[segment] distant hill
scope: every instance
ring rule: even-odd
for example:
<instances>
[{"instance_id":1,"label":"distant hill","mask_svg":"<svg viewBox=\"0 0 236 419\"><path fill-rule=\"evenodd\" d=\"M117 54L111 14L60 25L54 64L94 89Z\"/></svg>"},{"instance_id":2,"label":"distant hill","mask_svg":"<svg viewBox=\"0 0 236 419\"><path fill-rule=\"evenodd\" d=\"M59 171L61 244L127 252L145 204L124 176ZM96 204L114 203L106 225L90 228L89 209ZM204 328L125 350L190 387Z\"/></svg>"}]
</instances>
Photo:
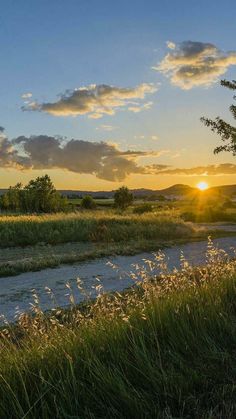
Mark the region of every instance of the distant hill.
<instances>
[{"instance_id":1,"label":"distant hill","mask_svg":"<svg viewBox=\"0 0 236 419\"><path fill-rule=\"evenodd\" d=\"M231 196L236 195L236 185L225 185L221 186L218 186L210 188L211 191L217 192L222 194L223 195Z\"/></svg>"},{"instance_id":2,"label":"distant hill","mask_svg":"<svg viewBox=\"0 0 236 419\"><path fill-rule=\"evenodd\" d=\"M187 185L177 184L170 187L160 190L155 190L142 188L136 189L131 190L135 197L149 196L153 195L176 196L183 196L188 194L196 190L196 188L193 188ZM78 191L72 190L60 190L59 192L66 196L79 196L83 197L85 195L90 195L96 198L113 198L115 190L109 191L88 191L76 190Z\"/></svg>"},{"instance_id":3,"label":"distant hill","mask_svg":"<svg viewBox=\"0 0 236 419\"><path fill-rule=\"evenodd\" d=\"M180 184L176 184L164 189L144 189L146 188L133 189L132 192L136 198L144 196L158 195L162 195L166 197L184 197L194 193L198 192L198 189L188 185ZM63 190L59 191L64 195L69 196L79 196L83 197L85 195L90 195L96 198L112 198L114 194L115 190L109 191L99 191L93 192L95 191L69 190ZM236 185L223 185L209 188L209 192L213 192L218 194L230 196L236 195Z\"/></svg>"},{"instance_id":4,"label":"distant hill","mask_svg":"<svg viewBox=\"0 0 236 419\"><path fill-rule=\"evenodd\" d=\"M176 184L172 186L164 189L162 190L155 191L155 193L159 193L165 196L175 195L178 196L182 196L187 195L197 190L196 189L187 185L181 184Z\"/></svg>"},{"instance_id":5,"label":"distant hill","mask_svg":"<svg viewBox=\"0 0 236 419\"><path fill-rule=\"evenodd\" d=\"M162 195L168 198L175 197L184 197L189 195L198 191L198 189L187 185L181 184L176 184L167 188L154 190L155 189L144 189L146 188L133 189L132 192L136 198L144 196L158 195ZM108 198L113 198L115 190L109 191L95 191L73 190L58 190L62 195L70 197L82 197L86 195L90 195L97 199ZM236 185L222 185L209 188L209 192L213 192L216 194L231 196L236 196ZM0 189L0 195L6 192L7 189Z\"/></svg>"}]
</instances>

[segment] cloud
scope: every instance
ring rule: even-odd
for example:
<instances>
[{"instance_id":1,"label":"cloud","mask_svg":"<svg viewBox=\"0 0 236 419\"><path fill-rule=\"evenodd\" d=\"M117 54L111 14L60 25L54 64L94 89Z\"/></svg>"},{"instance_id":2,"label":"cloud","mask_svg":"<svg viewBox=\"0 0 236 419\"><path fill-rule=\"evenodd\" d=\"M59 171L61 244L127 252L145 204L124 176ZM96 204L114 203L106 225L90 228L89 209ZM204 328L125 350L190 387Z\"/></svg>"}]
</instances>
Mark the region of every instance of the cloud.
<instances>
[{"instance_id":1,"label":"cloud","mask_svg":"<svg viewBox=\"0 0 236 419\"><path fill-rule=\"evenodd\" d=\"M159 157L169 151L167 150L161 150L156 152L137 150L120 150L116 144L105 142L95 142L73 139L66 142L63 138L44 135L32 136L28 137L24 136L20 136L10 141L2 130L0 133L0 168L12 168L20 170L43 170L58 169L65 170L80 174L87 174L96 176L98 178L110 181L123 181L131 174L154 175L197 176L205 176L236 175L236 164L227 163L216 165L198 166L190 168L173 168L169 165L162 164L142 165L138 165L138 159L145 157Z\"/></svg>"},{"instance_id":2,"label":"cloud","mask_svg":"<svg viewBox=\"0 0 236 419\"><path fill-rule=\"evenodd\" d=\"M101 125L95 129L98 130L109 131L109 132L117 129L119 127L115 126L102 124L103 125Z\"/></svg>"},{"instance_id":3,"label":"cloud","mask_svg":"<svg viewBox=\"0 0 236 419\"><path fill-rule=\"evenodd\" d=\"M117 109L122 108L127 108L133 112L137 112L137 110L129 109L129 104L132 109L133 101L138 101L133 108L147 109L151 106L150 102L142 104L142 100L146 97L147 94L152 94L157 91L157 87L150 83L144 83L132 88L122 88L103 84L101 85L97 85L93 84L86 87L81 87L74 90L68 90L60 96L59 100L55 102L42 103L32 102L22 107L22 110L27 111L39 111L48 113L55 116L69 116L88 115L89 118L98 119L105 115L114 115Z\"/></svg>"},{"instance_id":4,"label":"cloud","mask_svg":"<svg viewBox=\"0 0 236 419\"><path fill-rule=\"evenodd\" d=\"M32 93L30 92L28 92L21 95L22 100L23 99L28 99L32 97Z\"/></svg>"},{"instance_id":5,"label":"cloud","mask_svg":"<svg viewBox=\"0 0 236 419\"><path fill-rule=\"evenodd\" d=\"M224 164L215 165L199 166L191 168L175 168L171 169L167 168L160 168L160 165L152 165L150 168L150 171L152 167L153 174L164 175L169 175L192 176L211 176L232 175L236 175L236 164L226 163L222 163Z\"/></svg>"},{"instance_id":6,"label":"cloud","mask_svg":"<svg viewBox=\"0 0 236 419\"><path fill-rule=\"evenodd\" d=\"M147 173L151 175L160 174L164 173L170 166L169 165L161 164L151 164L153 165L149 165L145 166L146 172Z\"/></svg>"},{"instance_id":7,"label":"cloud","mask_svg":"<svg viewBox=\"0 0 236 419\"><path fill-rule=\"evenodd\" d=\"M154 102L150 101L143 104L139 104L141 105L135 104L134 106L130 106L129 105L128 110L132 112L137 113L141 112L143 110L148 110L152 107L153 103Z\"/></svg>"},{"instance_id":8,"label":"cloud","mask_svg":"<svg viewBox=\"0 0 236 419\"><path fill-rule=\"evenodd\" d=\"M25 168L29 168L29 165L28 158L19 154L17 150L14 147L14 146L8 139L1 131L0 138L0 167L9 168L15 168L19 169L23 167Z\"/></svg>"},{"instance_id":9,"label":"cloud","mask_svg":"<svg viewBox=\"0 0 236 419\"><path fill-rule=\"evenodd\" d=\"M60 169L82 174L89 174L94 175L99 178L111 181L122 181L131 174L144 174L148 173L146 167L137 165L137 159L141 157L154 156L158 156L159 152L154 152L127 150L123 151L118 148L116 144L101 142L93 142L75 139L66 142L60 138L46 135L30 136L31 137L20 136L10 141L5 135L0 136L0 167L15 168L24 170L31 169L39 170L42 169Z\"/></svg>"},{"instance_id":10,"label":"cloud","mask_svg":"<svg viewBox=\"0 0 236 419\"><path fill-rule=\"evenodd\" d=\"M171 41L167 41L166 44L168 48L174 50L176 48L176 44L175 43Z\"/></svg>"},{"instance_id":11,"label":"cloud","mask_svg":"<svg viewBox=\"0 0 236 419\"><path fill-rule=\"evenodd\" d=\"M219 77L226 73L230 65L236 65L236 51L225 52L221 50L213 44L200 42L186 41L176 45L168 40L167 46L171 50L157 66L152 68L163 73L169 77L172 84L186 90L199 86L208 86L217 81Z\"/></svg>"}]
</instances>

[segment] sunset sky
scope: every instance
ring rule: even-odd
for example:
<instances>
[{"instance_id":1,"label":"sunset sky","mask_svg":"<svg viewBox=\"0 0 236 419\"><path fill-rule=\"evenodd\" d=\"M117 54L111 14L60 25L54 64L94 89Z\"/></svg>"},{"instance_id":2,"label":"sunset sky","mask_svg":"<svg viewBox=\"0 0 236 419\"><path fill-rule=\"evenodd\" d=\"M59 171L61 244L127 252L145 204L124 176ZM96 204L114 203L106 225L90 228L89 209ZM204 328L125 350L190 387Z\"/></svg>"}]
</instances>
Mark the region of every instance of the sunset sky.
<instances>
[{"instance_id":1,"label":"sunset sky","mask_svg":"<svg viewBox=\"0 0 236 419\"><path fill-rule=\"evenodd\" d=\"M232 92L218 85L221 78L236 79L236 43L235 0L222 2L216 1L160 1L56 0L31 0L17 1L3 0L1 4L0 23L1 44L0 115L0 188L8 187L19 181L23 183L36 176L48 173L58 189L112 190L124 184L131 188L147 188L160 189L176 183L184 183L194 186L201 181L207 181L210 185L231 184L236 183L236 157L226 153L214 155L213 151L221 140L199 121L202 115L213 118L219 115L232 122L228 108L232 102Z\"/></svg>"}]
</instances>

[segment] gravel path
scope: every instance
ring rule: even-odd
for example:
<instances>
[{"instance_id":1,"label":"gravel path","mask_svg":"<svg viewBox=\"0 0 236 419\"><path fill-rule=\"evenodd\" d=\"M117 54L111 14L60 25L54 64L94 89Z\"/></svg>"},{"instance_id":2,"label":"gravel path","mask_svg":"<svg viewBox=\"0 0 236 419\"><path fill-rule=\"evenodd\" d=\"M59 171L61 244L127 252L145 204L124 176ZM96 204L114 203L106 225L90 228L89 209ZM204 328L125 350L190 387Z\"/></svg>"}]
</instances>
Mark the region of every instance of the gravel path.
<instances>
[{"instance_id":1,"label":"gravel path","mask_svg":"<svg viewBox=\"0 0 236 419\"><path fill-rule=\"evenodd\" d=\"M96 294L94 288L98 283L96 278L99 278L104 289L108 291L121 290L129 286L133 283L127 274L133 269L132 264L144 265L144 259L153 260L154 258L153 253L142 253L134 256L121 256L99 259L78 264L72 265L66 265L53 269L47 269L37 272L30 272L11 277L0 278L0 313L5 316L8 320L13 321L16 312L16 308L20 312L29 310L32 300L32 289L34 289L39 297L42 309L45 310L52 308L55 304L45 290L45 287L50 287L54 293L57 306L64 306L68 305L69 298L66 283L70 282L77 303L84 298L79 292L76 285L76 280L79 276L84 283L84 288L89 292L92 297ZM207 247L207 243L203 241L199 242L190 243L165 249L165 253L168 259L168 264L169 268L179 267L179 262L180 252L182 251L189 262L194 265L205 264L205 255ZM236 248L236 236L214 239L214 244L233 256L233 248ZM112 269L107 263L108 261L118 266L120 269Z\"/></svg>"}]
</instances>

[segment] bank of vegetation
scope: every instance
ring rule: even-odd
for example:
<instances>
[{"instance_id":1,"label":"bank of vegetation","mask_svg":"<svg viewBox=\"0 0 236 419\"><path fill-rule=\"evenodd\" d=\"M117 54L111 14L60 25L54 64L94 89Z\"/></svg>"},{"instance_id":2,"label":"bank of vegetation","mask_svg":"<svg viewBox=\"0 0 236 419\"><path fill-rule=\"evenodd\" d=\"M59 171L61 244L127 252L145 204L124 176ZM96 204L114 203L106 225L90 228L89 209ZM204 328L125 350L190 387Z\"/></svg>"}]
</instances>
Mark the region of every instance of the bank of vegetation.
<instances>
[{"instance_id":1,"label":"bank of vegetation","mask_svg":"<svg viewBox=\"0 0 236 419\"><path fill-rule=\"evenodd\" d=\"M137 286L123 293L103 294L99 283L97 289L98 295L96 300L76 307L69 283L67 289L72 307L65 311L57 309L47 314L41 313L39 300L34 295L33 316L22 315L16 326L6 326L1 330L0 387L0 417L45 419L52 418L185 418L222 418L233 419L236 415L235 363L236 329L236 264L209 244L208 266L200 268L192 268L182 259L182 272L166 273L165 260L162 254L157 255L156 262L163 273L156 277L151 274L153 265L146 261L147 270L138 270L132 276ZM78 279L78 288L82 289L82 283Z\"/></svg>"},{"instance_id":2,"label":"bank of vegetation","mask_svg":"<svg viewBox=\"0 0 236 419\"><path fill-rule=\"evenodd\" d=\"M153 240L183 238L191 237L194 233L193 227L174 215L168 213L161 215L155 213L139 215L131 214L124 215L106 211L92 212L94 211L85 211L87 212L70 213L68 214L62 213L47 215L34 215L4 216L0 217L0 246L4 247L34 245L39 243L52 244L74 242L106 242L110 243L134 240Z\"/></svg>"}]
</instances>

